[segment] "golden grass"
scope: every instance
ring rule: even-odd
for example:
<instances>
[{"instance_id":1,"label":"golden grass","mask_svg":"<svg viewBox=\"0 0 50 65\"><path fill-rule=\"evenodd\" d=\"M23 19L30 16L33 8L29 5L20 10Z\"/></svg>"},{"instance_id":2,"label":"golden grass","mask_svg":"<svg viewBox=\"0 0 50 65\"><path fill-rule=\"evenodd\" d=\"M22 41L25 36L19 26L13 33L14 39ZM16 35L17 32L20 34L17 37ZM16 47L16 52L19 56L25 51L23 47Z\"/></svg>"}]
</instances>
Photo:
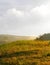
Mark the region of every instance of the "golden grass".
<instances>
[{"instance_id":1,"label":"golden grass","mask_svg":"<svg viewBox=\"0 0 50 65\"><path fill-rule=\"evenodd\" d=\"M0 46L0 65L50 65L50 41L40 41L26 40L22 40L14 42L1 45Z\"/></svg>"}]
</instances>

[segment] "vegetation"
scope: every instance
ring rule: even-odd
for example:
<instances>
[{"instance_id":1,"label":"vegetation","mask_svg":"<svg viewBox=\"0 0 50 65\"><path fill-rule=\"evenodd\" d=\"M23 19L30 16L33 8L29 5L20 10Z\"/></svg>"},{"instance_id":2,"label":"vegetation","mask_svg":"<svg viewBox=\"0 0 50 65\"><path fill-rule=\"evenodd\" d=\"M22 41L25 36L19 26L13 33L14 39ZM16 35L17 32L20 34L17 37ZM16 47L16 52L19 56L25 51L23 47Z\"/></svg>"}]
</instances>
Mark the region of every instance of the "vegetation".
<instances>
[{"instance_id":1,"label":"vegetation","mask_svg":"<svg viewBox=\"0 0 50 65\"><path fill-rule=\"evenodd\" d=\"M46 34L40 35L40 36L35 39L37 40L50 40L50 33L48 33Z\"/></svg>"},{"instance_id":2,"label":"vegetation","mask_svg":"<svg viewBox=\"0 0 50 65\"><path fill-rule=\"evenodd\" d=\"M21 40L19 41L13 42L5 44L0 45L0 65L50 65L50 41L45 41L33 40L35 41L31 40Z\"/></svg>"}]
</instances>

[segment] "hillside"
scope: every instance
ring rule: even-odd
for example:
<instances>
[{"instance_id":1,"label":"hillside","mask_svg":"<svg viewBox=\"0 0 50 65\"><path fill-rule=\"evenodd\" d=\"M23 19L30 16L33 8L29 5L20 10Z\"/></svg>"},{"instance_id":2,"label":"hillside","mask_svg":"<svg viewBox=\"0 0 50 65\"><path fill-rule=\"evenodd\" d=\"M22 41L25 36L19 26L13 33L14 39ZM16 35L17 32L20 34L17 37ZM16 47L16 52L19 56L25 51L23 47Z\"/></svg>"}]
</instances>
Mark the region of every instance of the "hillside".
<instances>
[{"instance_id":1,"label":"hillside","mask_svg":"<svg viewBox=\"0 0 50 65\"><path fill-rule=\"evenodd\" d=\"M12 42L9 44L4 44L0 45L0 65L50 65L50 42L49 44L50 41L40 41L26 40L19 40L21 41Z\"/></svg>"},{"instance_id":2,"label":"hillside","mask_svg":"<svg viewBox=\"0 0 50 65\"><path fill-rule=\"evenodd\" d=\"M21 36L9 35L0 35L0 43L4 43L11 42L19 40L34 40L35 37L31 36Z\"/></svg>"},{"instance_id":3,"label":"hillside","mask_svg":"<svg viewBox=\"0 0 50 65\"><path fill-rule=\"evenodd\" d=\"M35 38L31 36L21 36L7 35L0 35L0 42L2 39L3 43L4 43L5 39L6 40L6 44L2 44L0 44L0 65L50 65L50 35L49 37L50 34L43 34L43 35L36 39L37 40L31 40ZM46 38L46 39L45 40L45 38ZM42 42L42 40L43 40L43 41ZM11 41L11 42L10 43L10 41ZM4 41L3 41L3 40L4 40Z\"/></svg>"},{"instance_id":4,"label":"hillside","mask_svg":"<svg viewBox=\"0 0 50 65\"><path fill-rule=\"evenodd\" d=\"M40 35L40 36L35 39L37 40L47 40L45 41L50 40L50 33L45 33L47 34Z\"/></svg>"}]
</instances>

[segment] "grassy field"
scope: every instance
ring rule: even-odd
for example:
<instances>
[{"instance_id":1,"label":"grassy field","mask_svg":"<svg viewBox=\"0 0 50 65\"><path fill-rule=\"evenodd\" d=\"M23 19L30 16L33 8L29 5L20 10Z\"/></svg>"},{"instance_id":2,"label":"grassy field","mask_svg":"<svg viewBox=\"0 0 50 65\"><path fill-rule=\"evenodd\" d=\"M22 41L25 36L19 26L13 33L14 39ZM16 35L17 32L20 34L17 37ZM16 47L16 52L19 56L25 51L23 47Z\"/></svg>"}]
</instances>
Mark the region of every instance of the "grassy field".
<instances>
[{"instance_id":1,"label":"grassy field","mask_svg":"<svg viewBox=\"0 0 50 65\"><path fill-rule=\"evenodd\" d=\"M21 40L19 41L18 41L10 43L0 45L0 65L50 65L50 41L40 41L26 40Z\"/></svg>"}]
</instances>

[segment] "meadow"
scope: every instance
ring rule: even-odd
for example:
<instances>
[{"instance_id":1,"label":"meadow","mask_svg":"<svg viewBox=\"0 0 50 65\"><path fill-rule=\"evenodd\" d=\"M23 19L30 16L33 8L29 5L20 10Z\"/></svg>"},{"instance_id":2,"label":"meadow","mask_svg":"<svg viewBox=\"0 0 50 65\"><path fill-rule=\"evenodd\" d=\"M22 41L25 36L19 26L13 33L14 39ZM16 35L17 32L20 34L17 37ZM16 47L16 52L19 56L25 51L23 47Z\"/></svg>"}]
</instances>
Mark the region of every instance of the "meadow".
<instances>
[{"instance_id":1,"label":"meadow","mask_svg":"<svg viewBox=\"0 0 50 65\"><path fill-rule=\"evenodd\" d=\"M36 40L20 40L18 41L17 41L5 44L0 45L0 65L50 65L50 41L46 41L42 40L44 41Z\"/></svg>"}]
</instances>

